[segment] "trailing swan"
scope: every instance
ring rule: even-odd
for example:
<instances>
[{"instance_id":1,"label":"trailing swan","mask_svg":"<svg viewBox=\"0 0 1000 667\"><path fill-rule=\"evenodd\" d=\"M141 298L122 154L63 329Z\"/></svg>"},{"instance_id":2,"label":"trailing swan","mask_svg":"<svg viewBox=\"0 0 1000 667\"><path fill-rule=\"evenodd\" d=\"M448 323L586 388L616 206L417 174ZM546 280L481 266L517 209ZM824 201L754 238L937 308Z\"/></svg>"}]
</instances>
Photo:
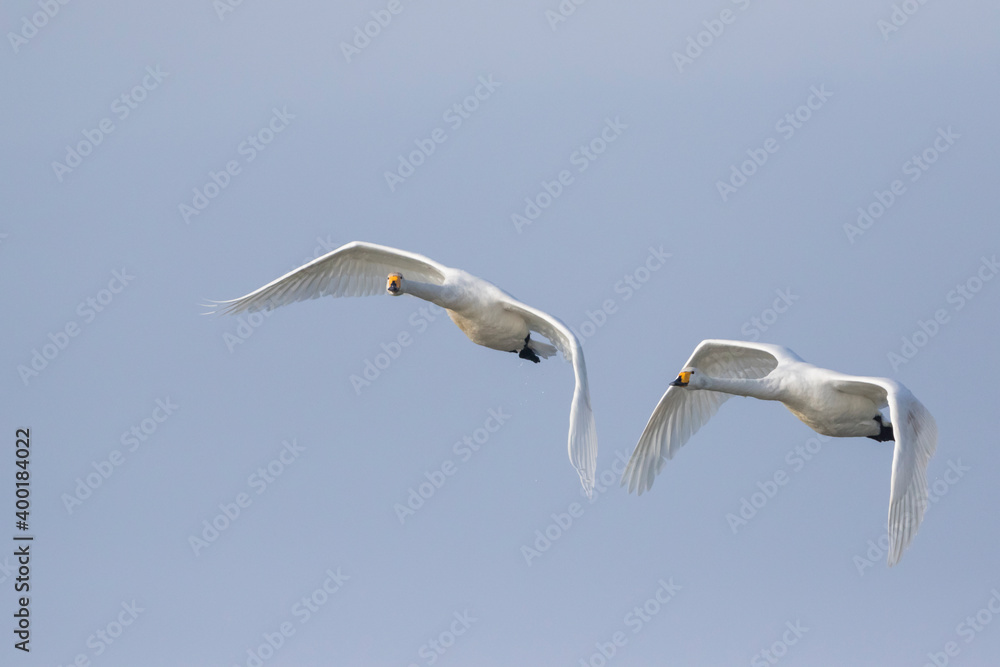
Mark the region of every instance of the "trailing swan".
<instances>
[{"instance_id":1,"label":"trailing swan","mask_svg":"<svg viewBox=\"0 0 1000 667\"><path fill-rule=\"evenodd\" d=\"M918 530L927 502L926 468L937 444L937 426L931 414L904 386L890 379L850 376L808 364L784 346L725 340L705 340L699 345L654 409L624 472L621 483L642 495L665 464L732 394L782 402L800 420L820 434L838 437L868 437L880 442L895 441L891 480L888 525L890 544L887 563L894 566ZM889 406L889 422L884 419L879 409Z\"/></svg>"},{"instance_id":2,"label":"trailing swan","mask_svg":"<svg viewBox=\"0 0 1000 667\"><path fill-rule=\"evenodd\" d=\"M591 408L585 363L581 345L571 330L558 319L520 302L491 283L463 271L444 266L419 254L358 241L346 244L296 269L247 295L234 300L214 302L221 312L234 314L272 308L303 300L326 296L340 297L377 295L384 289L392 296L409 294L444 307L454 323L475 343L493 349L516 353L519 357L537 363L559 351L573 364L576 384L571 406L568 446L570 459L588 496L592 493L596 464L597 443L595 425ZM553 343L555 347L531 338L531 331L540 334Z\"/></svg>"}]
</instances>

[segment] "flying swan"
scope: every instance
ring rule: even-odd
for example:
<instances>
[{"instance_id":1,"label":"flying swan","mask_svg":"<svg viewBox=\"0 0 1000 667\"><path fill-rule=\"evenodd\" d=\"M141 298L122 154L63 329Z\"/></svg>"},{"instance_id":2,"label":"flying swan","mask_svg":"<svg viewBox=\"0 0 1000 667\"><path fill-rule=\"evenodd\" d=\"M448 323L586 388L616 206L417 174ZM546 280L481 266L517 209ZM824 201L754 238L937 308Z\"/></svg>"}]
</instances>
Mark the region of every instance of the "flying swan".
<instances>
[{"instance_id":1,"label":"flying swan","mask_svg":"<svg viewBox=\"0 0 1000 667\"><path fill-rule=\"evenodd\" d=\"M376 295L382 291L383 279L389 296L410 294L445 308L452 321L475 343L492 349L517 353L519 357L536 363L560 351L573 365L576 383L571 405L568 447L570 459L588 496L592 493L596 468L597 438L590 401L585 362L580 342L568 327L554 317L522 303L494 285L464 271L444 266L422 255L370 243L355 241L342 246L294 270L249 294L234 300L213 302L220 312L231 314L270 309L295 302L324 296L343 297ZM531 338L531 331L540 334L553 343L555 347Z\"/></svg>"},{"instance_id":2,"label":"flying swan","mask_svg":"<svg viewBox=\"0 0 1000 667\"><path fill-rule=\"evenodd\" d=\"M937 444L937 426L931 414L904 386L890 379L846 375L811 365L783 346L727 340L705 340L700 344L657 404L623 473L621 484L638 493L648 490L665 463L708 421L731 394L781 402L816 433L837 437L868 437L880 442L895 441L891 480L888 526L890 545L887 561L890 567L897 562L919 528L927 502L926 468ZM884 419L879 409L889 406L889 423Z\"/></svg>"}]
</instances>

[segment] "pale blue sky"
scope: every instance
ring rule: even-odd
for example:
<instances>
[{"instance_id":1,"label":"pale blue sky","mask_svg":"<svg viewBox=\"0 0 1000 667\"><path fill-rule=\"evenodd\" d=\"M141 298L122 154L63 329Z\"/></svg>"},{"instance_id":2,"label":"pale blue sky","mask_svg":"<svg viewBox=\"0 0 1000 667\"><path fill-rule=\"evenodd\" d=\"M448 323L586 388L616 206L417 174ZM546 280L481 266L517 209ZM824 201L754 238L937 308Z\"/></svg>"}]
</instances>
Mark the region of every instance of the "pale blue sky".
<instances>
[{"instance_id":1,"label":"pale blue sky","mask_svg":"<svg viewBox=\"0 0 1000 667\"><path fill-rule=\"evenodd\" d=\"M1000 596L995 389L1000 281L996 281L999 10L994 2L898 3L914 12L892 32L892 2L587 2L557 23L558 2L241 3L220 15L221 2L61 4L15 0L0 11L4 35L0 258L4 305L0 505L9 519L0 541L14 536L14 429L31 427L32 637L28 656L13 648L13 562L0 556L1 664L70 665L268 665L757 665L779 658L780 665L924 665L932 655L956 665L991 665L1000 658ZM928 472L936 501L899 565L888 570L879 542L886 524L892 446L863 439L815 440L811 431L778 405L732 399L665 469L648 495L628 496L615 479L663 390L703 338L742 338L784 344L815 364L848 373L895 377L936 416L941 440ZM558 358L535 364L471 344L453 324L414 298L327 299L297 304L249 321L201 316L204 300L239 297L323 252L356 239L412 250L483 277L582 332L599 440L598 477L616 481L588 503L565 453L572 370ZM379 18L386 25L348 60L342 46ZM733 521L745 501L763 504L744 526ZM427 499L410 514L399 511L422 486ZM422 145L422 163L387 180Z\"/></svg>"}]
</instances>

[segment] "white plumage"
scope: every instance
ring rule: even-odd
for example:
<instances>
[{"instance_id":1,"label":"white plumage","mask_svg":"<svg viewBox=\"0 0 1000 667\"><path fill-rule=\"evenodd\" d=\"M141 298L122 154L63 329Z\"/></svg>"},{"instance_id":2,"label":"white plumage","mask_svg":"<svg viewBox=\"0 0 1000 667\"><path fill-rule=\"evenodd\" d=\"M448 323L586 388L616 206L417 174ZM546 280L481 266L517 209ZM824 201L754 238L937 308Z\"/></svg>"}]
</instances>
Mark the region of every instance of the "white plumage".
<instances>
[{"instance_id":1,"label":"white plumage","mask_svg":"<svg viewBox=\"0 0 1000 667\"><path fill-rule=\"evenodd\" d=\"M537 362L539 357L547 358L559 350L573 365L576 382L571 408L568 446L570 458L588 495L592 493L596 468L597 441L582 347L575 334L558 319L522 303L491 283L460 270L444 266L419 254L364 242L351 242L298 268L245 296L229 301L214 302L221 312L233 314L273 308L295 302L324 296L343 297L376 295L386 290L392 295L410 294L444 307L451 318L473 342L494 349L518 353L521 357ZM551 341L555 347L530 338L530 332L536 332Z\"/></svg>"},{"instance_id":2,"label":"white plumage","mask_svg":"<svg viewBox=\"0 0 1000 667\"><path fill-rule=\"evenodd\" d=\"M809 364L783 346L736 341L706 340L699 344L676 380L669 387L654 410L624 472L621 484L640 494L649 489L665 463L715 414L721 404L732 394L779 401L819 434L838 437L862 437L895 441L891 478L888 528L890 542L888 565L896 564L921 523L927 500L926 468L937 444L937 427L931 414L905 387L891 379L849 376ZM883 419L879 409L889 407L891 427Z\"/></svg>"}]
</instances>

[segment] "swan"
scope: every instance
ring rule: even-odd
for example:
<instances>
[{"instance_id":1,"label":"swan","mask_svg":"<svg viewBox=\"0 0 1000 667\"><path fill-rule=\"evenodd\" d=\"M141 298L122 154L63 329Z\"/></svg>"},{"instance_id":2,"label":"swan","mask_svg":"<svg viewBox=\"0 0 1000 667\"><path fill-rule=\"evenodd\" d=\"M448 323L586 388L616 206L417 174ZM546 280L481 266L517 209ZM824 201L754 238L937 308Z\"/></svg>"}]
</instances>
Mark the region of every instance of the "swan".
<instances>
[{"instance_id":1,"label":"swan","mask_svg":"<svg viewBox=\"0 0 1000 667\"><path fill-rule=\"evenodd\" d=\"M926 468L937 444L937 426L931 414L903 385L890 379L847 375L808 364L786 347L769 344L721 340L704 340L698 345L680 373L657 404L624 471L620 485L640 494L649 489L663 466L732 394L782 402L793 414L819 434L837 437L868 437L880 442L895 441L890 489L888 531L890 542L888 566L896 564L915 534L921 522L927 502ZM889 422L884 419L879 409L889 406Z\"/></svg>"},{"instance_id":2,"label":"swan","mask_svg":"<svg viewBox=\"0 0 1000 667\"><path fill-rule=\"evenodd\" d=\"M569 457L588 496L592 494L596 469L597 440L581 343L568 327L555 317L522 303L493 284L459 269L447 267L419 254L356 240L342 246L237 299L213 302L209 307L226 314L266 310L299 301L325 296L339 297L376 295L384 289L391 296L411 295L445 308L452 321L475 343L493 349L516 353L519 357L536 363L560 351L573 366L576 384L571 405L568 445ZM532 339L532 331L546 337L554 346Z\"/></svg>"}]
</instances>

